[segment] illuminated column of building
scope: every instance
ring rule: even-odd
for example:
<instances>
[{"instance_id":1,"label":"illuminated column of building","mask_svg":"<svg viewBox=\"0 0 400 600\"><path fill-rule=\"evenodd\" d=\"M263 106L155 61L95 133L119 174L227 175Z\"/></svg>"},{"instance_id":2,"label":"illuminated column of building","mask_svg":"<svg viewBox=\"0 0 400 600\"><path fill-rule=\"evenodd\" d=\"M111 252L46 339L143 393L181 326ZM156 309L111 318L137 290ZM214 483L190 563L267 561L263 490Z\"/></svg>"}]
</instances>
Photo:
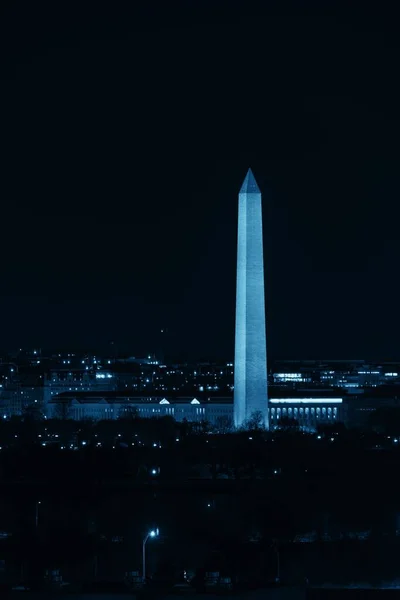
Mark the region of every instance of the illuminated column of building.
<instances>
[{"instance_id":1,"label":"illuminated column of building","mask_svg":"<svg viewBox=\"0 0 400 600\"><path fill-rule=\"evenodd\" d=\"M263 251L262 220L261 194L250 168L239 193L237 272L235 351L234 378L234 427L242 427L256 412L261 413L265 428L269 427L267 384L267 367L266 344Z\"/></svg>"}]
</instances>

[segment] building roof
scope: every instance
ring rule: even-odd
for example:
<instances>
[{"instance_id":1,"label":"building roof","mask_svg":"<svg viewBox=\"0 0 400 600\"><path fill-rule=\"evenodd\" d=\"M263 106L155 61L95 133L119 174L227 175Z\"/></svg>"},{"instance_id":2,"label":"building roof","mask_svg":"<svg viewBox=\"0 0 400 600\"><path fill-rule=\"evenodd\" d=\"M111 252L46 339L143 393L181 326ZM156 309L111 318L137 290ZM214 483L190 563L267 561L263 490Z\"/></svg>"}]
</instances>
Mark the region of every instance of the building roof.
<instances>
[{"instance_id":1,"label":"building roof","mask_svg":"<svg viewBox=\"0 0 400 600\"><path fill-rule=\"evenodd\" d=\"M205 393L194 393L190 395L180 395L176 392L168 393L149 393L149 394L131 391L118 391L111 390L107 391L70 391L61 393L53 397L49 403L54 403L65 402L69 400L75 400L80 403L94 403L98 402L119 403L124 403L131 402L135 404L167 404L162 400L167 400L169 404L232 404L233 400L233 396L218 396L209 392Z\"/></svg>"},{"instance_id":2,"label":"building roof","mask_svg":"<svg viewBox=\"0 0 400 600\"><path fill-rule=\"evenodd\" d=\"M321 398L334 398L346 396L347 392L343 388L327 387L318 387L300 386L296 385L294 389L290 386L268 385L268 394L269 398L279 398L283 399L288 398L312 398L316 399Z\"/></svg>"}]
</instances>

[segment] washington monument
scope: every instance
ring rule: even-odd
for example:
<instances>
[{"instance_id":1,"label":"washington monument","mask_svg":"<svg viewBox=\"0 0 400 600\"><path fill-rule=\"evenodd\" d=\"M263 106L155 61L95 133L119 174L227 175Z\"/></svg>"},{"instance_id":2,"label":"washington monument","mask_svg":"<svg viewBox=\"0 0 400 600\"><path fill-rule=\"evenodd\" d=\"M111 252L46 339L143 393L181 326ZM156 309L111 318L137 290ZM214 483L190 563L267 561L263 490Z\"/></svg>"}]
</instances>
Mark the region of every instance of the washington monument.
<instances>
[{"instance_id":1,"label":"washington monument","mask_svg":"<svg viewBox=\"0 0 400 600\"><path fill-rule=\"evenodd\" d=\"M234 427L241 427L256 414L262 415L263 425L269 427L267 387L267 367L265 313L262 221L261 193L250 168L249 169L239 193L237 272L235 346L234 379Z\"/></svg>"}]
</instances>

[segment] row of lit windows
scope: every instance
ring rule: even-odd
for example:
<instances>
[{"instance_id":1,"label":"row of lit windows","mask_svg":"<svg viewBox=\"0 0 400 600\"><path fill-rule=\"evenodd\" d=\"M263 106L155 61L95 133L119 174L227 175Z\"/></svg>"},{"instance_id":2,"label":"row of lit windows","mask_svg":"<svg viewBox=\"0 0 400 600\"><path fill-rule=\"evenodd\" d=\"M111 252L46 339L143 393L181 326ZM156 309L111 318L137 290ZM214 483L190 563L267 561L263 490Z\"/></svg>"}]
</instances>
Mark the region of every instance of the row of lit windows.
<instances>
[{"instance_id":1,"label":"row of lit windows","mask_svg":"<svg viewBox=\"0 0 400 600\"><path fill-rule=\"evenodd\" d=\"M326 407L308 408L310 407L302 408L292 408L271 408L270 413L271 419L284 417L303 418L301 417L309 418L307 417L316 418L332 418L336 419L338 415L338 411L337 407L333 407L324 408Z\"/></svg>"},{"instance_id":2,"label":"row of lit windows","mask_svg":"<svg viewBox=\"0 0 400 600\"><path fill-rule=\"evenodd\" d=\"M159 414L175 416L179 413L182 418L186 414L190 417L205 418L206 414L206 407L196 407L194 412L194 407L173 407L169 406L161 407L151 407L135 406L141 414L148 415L155 415ZM103 414L106 418L111 417L111 413L117 414L122 408L125 412L130 409L122 407L119 409L101 407L94 405L87 405L89 406L74 407L72 411L74 418L82 418L85 416L91 416L100 418ZM212 418L219 415L225 415L227 412L226 408L214 408L207 407L207 414Z\"/></svg>"},{"instance_id":3,"label":"row of lit windows","mask_svg":"<svg viewBox=\"0 0 400 600\"><path fill-rule=\"evenodd\" d=\"M78 388L76 386L74 390L73 389L72 387L69 387L67 391L88 391L93 391L92 388L81 388L78 390ZM64 388L60 388L60 389L53 391L50 392L52 396L53 395L59 395L57 394L62 393L66 390Z\"/></svg>"}]
</instances>

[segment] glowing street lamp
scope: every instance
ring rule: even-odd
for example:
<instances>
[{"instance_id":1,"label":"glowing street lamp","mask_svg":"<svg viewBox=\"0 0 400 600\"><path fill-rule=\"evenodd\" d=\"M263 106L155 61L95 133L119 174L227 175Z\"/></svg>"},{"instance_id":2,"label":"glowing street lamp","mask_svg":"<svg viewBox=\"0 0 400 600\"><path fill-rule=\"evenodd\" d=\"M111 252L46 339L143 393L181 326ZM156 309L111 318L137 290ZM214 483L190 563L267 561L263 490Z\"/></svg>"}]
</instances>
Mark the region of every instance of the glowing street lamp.
<instances>
[{"instance_id":1,"label":"glowing street lamp","mask_svg":"<svg viewBox=\"0 0 400 600\"><path fill-rule=\"evenodd\" d=\"M39 506L41 503L41 501L36 501L36 509L35 520L35 524L36 528L38 528L39 520Z\"/></svg>"},{"instance_id":2,"label":"glowing street lamp","mask_svg":"<svg viewBox=\"0 0 400 600\"><path fill-rule=\"evenodd\" d=\"M142 548L142 574L143 582L145 582L146 574L146 544L149 538L153 539L159 536L159 529L157 528L149 531L146 535L143 541Z\"/></svg>"}]
</instances>

